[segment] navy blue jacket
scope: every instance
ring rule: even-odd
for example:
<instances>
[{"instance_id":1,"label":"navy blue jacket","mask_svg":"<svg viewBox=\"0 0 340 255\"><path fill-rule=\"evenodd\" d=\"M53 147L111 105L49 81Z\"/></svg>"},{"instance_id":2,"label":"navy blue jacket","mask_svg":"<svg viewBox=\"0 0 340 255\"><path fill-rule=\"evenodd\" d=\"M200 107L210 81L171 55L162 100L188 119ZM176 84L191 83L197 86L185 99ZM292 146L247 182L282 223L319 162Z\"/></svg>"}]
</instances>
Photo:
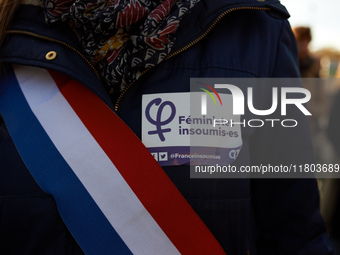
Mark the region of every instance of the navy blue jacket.
<instances>
[{"instance_id":1,"label":"navy blue jacket","mask_svg":"<svg viewBox=\"0 0 340 255\"><path fill-rule=\"evenodd\" d=\"M298 77L298 72L295 41L287 20L288 14L283 6L276 0L259 1L253 0L238 1L230 0L207 0L199 3L176 33L176 41L171 57L156 67L142 75L140 79L124 92L117 102L111 101L93 67L83 58L77 38L65 27L45 25L41 8L30 6L21 7L13 21L7 39L1 49L0 56L3 65L13 63L36 66L62 72L79 81L99 95L106 104L114 110L137 135L141 138L141 98L143 94L158 93L189 92L189 78L194 77ZM317 255L332 254L326 239L325 227L319 211L319 198L316 181L311 179L190 179L188 166L162 167L180 191L218 240L228 255L249 254L273 255L280 254L294 255L313 254ZM4 123L1 119L0 130L0 254L82 254L81 250L66 228L57 211L53 198L44 193L30 175L16 150ZM265 127L260 129L246 127L242 129L243 148L234 165L281 164L285 165L307 163L313 162L308 122L298 111L292 111L291 118L299 119L299 127L291 129ZM270 104L269 90L259 95L257 101ZM57 52L57 58L52 61L46 60L45 55L52 50Z\"/></svg>"}]
</instances>

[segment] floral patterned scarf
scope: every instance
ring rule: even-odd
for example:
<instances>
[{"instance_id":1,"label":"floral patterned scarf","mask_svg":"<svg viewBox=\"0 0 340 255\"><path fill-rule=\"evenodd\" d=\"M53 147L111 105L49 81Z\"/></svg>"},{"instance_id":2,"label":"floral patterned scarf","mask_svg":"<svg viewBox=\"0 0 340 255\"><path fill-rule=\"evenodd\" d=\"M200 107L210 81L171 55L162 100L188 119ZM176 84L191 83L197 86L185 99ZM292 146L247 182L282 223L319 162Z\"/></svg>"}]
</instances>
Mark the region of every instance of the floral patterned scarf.
<instances>
[{"instance_id":1,"label":"floral patterned scarf","mask_svg":"<svg viewBox=\"0 0 340 255\"><path fill-rule=\"evenodd\" d=\"M92 62L99 69L104 80L111 95L115 98L126 88L126 86L136 80L141 72L162 62L169 54L174 44L175 39L174 35L183 17L189 14L191 10L200 0L92 0L88 1L84 0L45 0L44 4L46 12L46 23L67 23L75 32L79 38L84 50Z\"/></svg>"}]
</instances>

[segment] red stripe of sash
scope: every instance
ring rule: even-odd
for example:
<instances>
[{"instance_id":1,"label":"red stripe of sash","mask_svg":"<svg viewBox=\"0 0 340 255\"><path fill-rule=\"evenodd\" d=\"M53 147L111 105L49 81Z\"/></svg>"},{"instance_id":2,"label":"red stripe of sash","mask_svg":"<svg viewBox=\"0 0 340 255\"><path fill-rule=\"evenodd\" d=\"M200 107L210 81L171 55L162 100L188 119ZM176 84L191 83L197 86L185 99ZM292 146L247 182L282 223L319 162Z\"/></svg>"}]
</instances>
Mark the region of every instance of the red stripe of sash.
<instances>
[{"instance_id":1,"label":"red stripe of sash","mask_svg":"<svg viewBox=\"0 0 340 255\"><path fill-rule=\"evenodd\" d=\"M215 238L177 189L162 169L154 159L138 138L116 114L104 104L102 100L84 86L78 82L70 79L64 75L49 71L63 95L77 114L94 138L112 161L138 198L182 255L183 254L225 254L223 250Z\"/></svg>"}]
</instances>

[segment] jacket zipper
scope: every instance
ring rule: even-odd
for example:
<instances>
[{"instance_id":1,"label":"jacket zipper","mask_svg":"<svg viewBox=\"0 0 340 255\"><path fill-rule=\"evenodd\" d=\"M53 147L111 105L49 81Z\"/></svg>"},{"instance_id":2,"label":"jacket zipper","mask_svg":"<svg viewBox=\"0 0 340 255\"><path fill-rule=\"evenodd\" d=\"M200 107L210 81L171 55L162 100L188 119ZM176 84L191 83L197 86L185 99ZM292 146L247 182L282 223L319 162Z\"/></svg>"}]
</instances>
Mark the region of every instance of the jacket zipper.
<instances>
[{"instance_id":1,"label":"jacket zipper","mask_svg":"<svg viewBox=\"0 0 340 255\"><path fill-rule=\"evenodd\" d=\"M164 60L164 61L169 59L179 54L188 49L200 41L207 36L207 35L216 25L223 17L230 13L234 11L241 10L258 10L267 11L272 9L268 7L236 7L227 10L219 15L210 26L207 30L194 40L189 43L185 46L178 50L168 55ZM115 111L117 112L121 101L123 97L129 89L134 84L136 80L132 82L131 82L120 95L115 105ZM149 67L139 74L138 80L142 75L143 75L153 68L154 67Z\"/></svg>"},{"instance_id":2,"label":"jacket zipper","mask_svg":"<svg viewBox=\"0 0 340 255\"><path fill-rule=\"evenodd\" d=\"M56 43L63 45L70 49L76 53L85 60L88 65L89 65L96 75L99 80L101 81L101 78L98 72L92 63L78 50L74 47L60 40L55 39L45 36L30 32L26 31L16 30L10 30L5 33L10 34L21 34L30 36L41 39Z\"/></svg>"}]
</instances>

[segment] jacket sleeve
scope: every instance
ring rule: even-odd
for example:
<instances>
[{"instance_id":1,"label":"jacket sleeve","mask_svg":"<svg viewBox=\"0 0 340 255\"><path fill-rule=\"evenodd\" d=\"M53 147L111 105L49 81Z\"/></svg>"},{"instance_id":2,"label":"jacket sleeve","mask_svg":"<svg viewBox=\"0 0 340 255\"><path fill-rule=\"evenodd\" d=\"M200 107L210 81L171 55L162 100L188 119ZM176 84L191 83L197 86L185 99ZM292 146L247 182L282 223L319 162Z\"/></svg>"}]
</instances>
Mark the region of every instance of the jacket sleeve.
<instances>
[{"instance_id":1,"label":"jacket sleeve","mask_svg":"<svg viewBox=\"0 0 340 255\"><path fill-rule=\"evenodd\" d=\"M333 254L328 243L325 226L319 210L319 197L316 179L251 179L253 205L259 234L257 241L258 254L265 255L279 254L296 255L320 255ZM283 166L310 164L314 162L308 118L296 107L292 107L286 116L281 116L280 111L271 117L277 119L294 119L298 121L298 125L293 128L286 128L279 125L274 128L270 126L263 127L252 137L250 151L252 165L269 164L275 166L285 165ZM277 47L276 61L273 70L273 77L297 77L299 73L297 65L297 51L294 37L288 22L284 21Z\"/></svg>"}]
</instances>

